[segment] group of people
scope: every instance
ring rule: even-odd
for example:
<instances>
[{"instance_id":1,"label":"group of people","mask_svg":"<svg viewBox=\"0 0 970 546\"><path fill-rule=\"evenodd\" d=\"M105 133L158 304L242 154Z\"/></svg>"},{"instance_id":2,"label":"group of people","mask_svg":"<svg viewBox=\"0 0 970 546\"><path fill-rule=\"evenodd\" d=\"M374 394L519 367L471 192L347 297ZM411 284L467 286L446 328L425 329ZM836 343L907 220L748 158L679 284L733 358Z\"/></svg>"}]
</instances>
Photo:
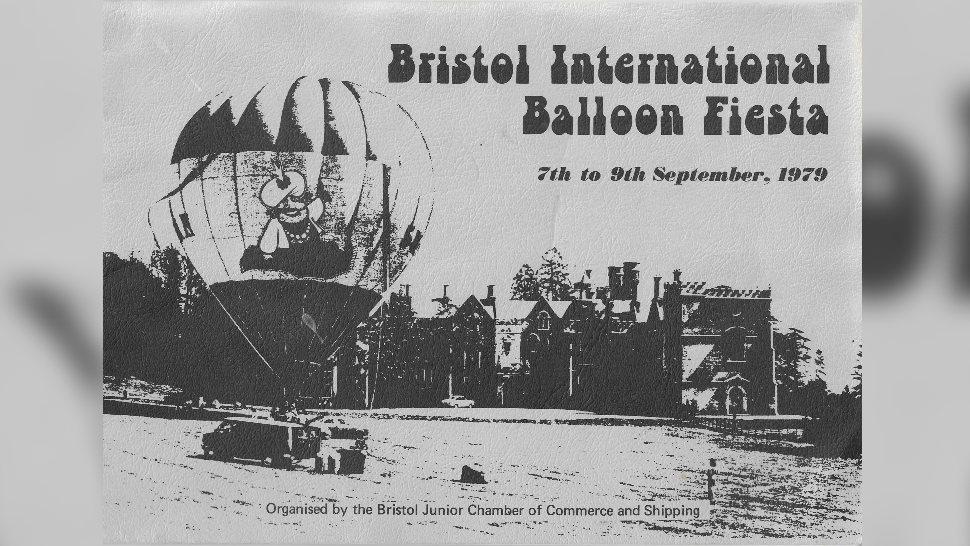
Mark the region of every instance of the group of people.
<instances>
[{"instance_id":1,"label":"group of people","mask_svg":"<svg viewBox=\"0 0 970 546\"><path fill-rule=\"evenodd\" d=\"M241 402L237 401L232 404L221 403L218 399L214 399L210 402L207 402L203 396L199 396L198 399L188 399L182 403L182 408L193 409L202 409L207 408L220 409L231 408L237 410L241 410L246 407Z\"/></svg>"},{"instance_id":2,"label":"group of people","mask_svg":"<svg viewBox=\"0 0 970 546\"><path fill-rule=\"evenodd\" d=\"M296 403L291 401L292 402L286 402L280 406L273 407L270 412L270 417L272 420L297 423L302 423Z\"/></svg>"},{"instance_id":3,"label":"group of people","mask_svg":"<svg viewBox=\"0 0 970 546\"><path fill-rule=\"evenodd\" d=\"M278 406L271 408L269 416L271 420L304 424L306 416L302 414L295 401L287 401ZM196 399L188 399L181 406L186 409L200 409L207 408L220 409L249 410L254 409L244 405L238 401L232 404L224 404L215 399L207 402L203 396L200 396Z\"/></svg>"}]
</instances>

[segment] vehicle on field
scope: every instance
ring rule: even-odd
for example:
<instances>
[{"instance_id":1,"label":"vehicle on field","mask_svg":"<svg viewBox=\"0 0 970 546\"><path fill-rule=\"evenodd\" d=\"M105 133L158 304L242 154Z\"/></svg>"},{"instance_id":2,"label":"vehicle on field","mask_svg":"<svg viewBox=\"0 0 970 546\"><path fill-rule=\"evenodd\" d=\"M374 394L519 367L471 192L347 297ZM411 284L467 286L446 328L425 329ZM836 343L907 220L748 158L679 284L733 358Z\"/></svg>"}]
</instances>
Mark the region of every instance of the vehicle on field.
<instances>
[{"instance_id":1,"label":"vehicle on field","mask_svg":"<svg viewBox=\"0 0 970 546\"><path fill-rule=\"evenodd\" d=\"M460 395L454 395L446 399L442 400L442 404L446 407L455 408L469 408L474 407L475 401L464 397Z\"/></svg>"},{"instance_id":2,"label":"vehicle on field","mask_svg":"<svg viewBox=\"0 0 970 546\"><path fill-rule=\"evenodd\" d=\"M334 474L358 474L363 473L367 454L366 442L369 430L349 425L343 418L326 415L322 415L306 423L312 428L319 430L319 448L315 462L315 471Z\"/></svg>"},{"instance_id":3,"label":"vehicle on field","mask_svg":"<svg viewBox=\"0 0 970 546\"><path fill-rule=\"evenodd\" d=\"M214 431L203 435L202 440L203 453L207 457L223 460L242 459L261 461L268 465L280 468L291 468L295 462L316 457L320 447L320 431L316 428L290 422L240 417L228 417Z\"/></svg>"}]
</instances>

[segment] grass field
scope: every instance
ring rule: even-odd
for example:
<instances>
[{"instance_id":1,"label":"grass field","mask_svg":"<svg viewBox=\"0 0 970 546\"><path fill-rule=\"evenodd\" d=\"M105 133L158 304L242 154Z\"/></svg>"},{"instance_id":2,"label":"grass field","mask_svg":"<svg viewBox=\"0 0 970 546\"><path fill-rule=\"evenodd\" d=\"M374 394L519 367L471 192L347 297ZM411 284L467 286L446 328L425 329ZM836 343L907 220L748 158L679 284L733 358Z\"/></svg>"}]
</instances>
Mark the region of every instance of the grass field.
<instances>
[{"instance_id":1,"label":"grass field","mask_svg":"<svg viewBox=\"0 0 970 546\"><path fill-rule=\"evenodd\" d=\"M105 541L288 542L651 542L801 541L855 543L861 530L861 468L857 461L801 457L775 445L757 445L709 431L668 425L623 426L409 420L356 415L353 424L370 429L366 473L352 476L314 474L309 460L304 467L286 471L247 462L220 462L200 458L200 436L216 427L214 422L105 415L103 469L104 535ZM624 506L651 503L675 503L706 498L706 470L709 458L717 458L716 499L710 520L657 521L644 518L605 519L589 518L517 521L478 517L378 518L373 516L295 515L268 514L266 505L307 505L336 504L345 508L376 503L531 506L550 503L559 506ZM463 464L479 465L489 483L476 486L457 482Z\"/></svg>"}]
</instances>

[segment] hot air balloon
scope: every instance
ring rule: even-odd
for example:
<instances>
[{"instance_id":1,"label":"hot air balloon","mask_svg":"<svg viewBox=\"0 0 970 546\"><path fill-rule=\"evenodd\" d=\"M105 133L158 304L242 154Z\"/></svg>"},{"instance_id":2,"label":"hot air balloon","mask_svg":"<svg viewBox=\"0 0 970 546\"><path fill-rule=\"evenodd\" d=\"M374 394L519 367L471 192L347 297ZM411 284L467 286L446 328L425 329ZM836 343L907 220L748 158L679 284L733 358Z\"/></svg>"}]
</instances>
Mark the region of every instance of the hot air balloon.
<instances>
[{"instance_id":1,"label":"hot air balloon","mask_svg":"<svg viewBox=\"0 0 970 546\"><path fill-rule=\"evenodd\" d=\"M173 246L189 260L246 340L289 393L298 392L317 368L331 368L336 386L337 352L353 344L356 328L369 315L421 245L433 208L433 179L431 155L420 129L406 110L383 95L350 82L302 76L286 86L265 85L253 95L220 96L208 102L188 120L177 139L172 156L179 184L150 208L149 222L159 247Z\"/></svg>"}]
</instances>

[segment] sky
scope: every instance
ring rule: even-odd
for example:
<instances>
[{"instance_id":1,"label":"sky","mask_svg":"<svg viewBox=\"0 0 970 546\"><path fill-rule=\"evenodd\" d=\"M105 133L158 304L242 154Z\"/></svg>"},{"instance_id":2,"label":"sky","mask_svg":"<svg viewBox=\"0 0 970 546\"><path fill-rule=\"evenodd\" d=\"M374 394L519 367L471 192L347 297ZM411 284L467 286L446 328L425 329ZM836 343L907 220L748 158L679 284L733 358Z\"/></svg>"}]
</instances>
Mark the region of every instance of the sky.
<instances>
[{"instance_id":1,"label":"sky","mask_svg":"<svg viewBox=\"0 0 970 546\"><path fill-rule=\"evenodd\" d=\"M218 94L252 93L268 82L291 81L302 75L352 81L391 97L410 113L426 137L435 164L435 212L421 249L397 283L411 285L415 299L437 298L444 283L458 300L496 284L499 297L507 297L512 277L525 262L537 267L543 252L555 246L577 272L592 268L594 283L605 284L606 266L636 260L644 280L657 274L670 282L674 268L683 270L683 279L743 289L772 288L772 311L784 327L799 327L825 354L831 389L848 383L861 333L860 71L852 59L860 37L849 6L819 25L820 6L781 5L769 17L745 18L742 10L724 11L705 5L574 6L505 7L501 13L488 4L399 6L327 4L310 5L278 4L271 17L259 1L236 5L245 13L233 18L219 4L105 3L104 62L104 250L146 258L155 245L147 220L148 207L180 183L170 159L177 135L192 113ZM817 44L827 44L832 82L826 85L549 85L552 44L567 44L567 53L596 53L605 45L613 59L623 53L671 53L678 57L734 46L738 53L783 53L790 59L802 51L817 58ZM578 112L578 97L603 96L606 107L678 104L685 119L685 135L523 135L524 98L534 94ZM480 45L488 58L502 51L515 58L518 44L528 46L529 85L391 83L386 78L392 43L409 43L418 51L472 54ZM805 111L810 104L822 104L831 124L828 135L703 136L707 95L738 96L741 107L789 103L796 96ZM655 168L728 170L732 167L767 172L770 183L654 182L648 176ZM826 180L794 183L774 180L781 167L826 167ZM609 169L638 167L649 172L645 182L607 182ZM564 166L573 174L568 182L537 181L539 168ZM578 174L587 167L605 173L599 182L581 181ZM650 282L642 282L640 299L649 298Z\"/></svg>"}]
</instances>

